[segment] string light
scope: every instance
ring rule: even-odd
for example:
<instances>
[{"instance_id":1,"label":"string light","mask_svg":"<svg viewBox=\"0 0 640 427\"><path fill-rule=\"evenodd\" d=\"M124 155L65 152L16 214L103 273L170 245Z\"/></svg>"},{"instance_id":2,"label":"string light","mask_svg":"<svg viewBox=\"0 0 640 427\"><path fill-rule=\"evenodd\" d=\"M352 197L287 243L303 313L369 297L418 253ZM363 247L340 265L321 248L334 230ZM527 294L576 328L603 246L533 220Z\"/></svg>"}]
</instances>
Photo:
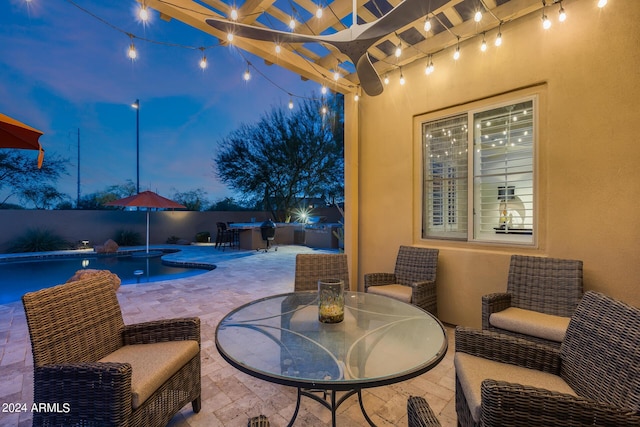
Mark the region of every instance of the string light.
<instances>
[{"instance_id":1,"label":"string light","mask_svg":"<svg viewBox=\"0 0 640 427\"><path fill-rule=\"evenodd\" d=\"M275 50L276 54L279 54L281 51L281 46L278 44L275 45Z\"/></svg>"},{"instance_id":2,"label":"string light","mask_svg":"<svg viewBox=\"0 0 640 427\"><path fill-rule=\"evenodd\" d=\"M546 1L544 0L542 2L543 6L542 11L542 23L543 27L545 30L550 28L552 24L550 20L548 18L545 12L546 5Z\"/></svg>"},{"instance_id":3,"label":"string light","mask_svg":"<svg viewBox=\"0 0 640 427\"><path fill-rule=\"evenodd\" d=\"M401 70L400 71L400 76L399 81L400 85L404 85L405 83L405 79Z\"/></svg>"},{"instance_id":4,"label":"string light","mask_svg":"<svg viewBox=\"0 0 640 427\"><path fill-rule=\"evenodd\" d=\"M147 8L146 5L141 5L139 9L138 14L139 19L143 22L147 22L149 19L149 13Z\"/></svg>"},{"instance_id":5,"label":"string light","mask_svg":"<svg viewBox=\"0 0 640 427\"><path fill-rule=\"evenodd\" d=\"M203 70L205 70L206 69L208 64L207 61L206 55L204 53L204 48L200 48L200 49L203 53L203 54L199 63L200 68Z\"/></svg>"},{"instance_id":6,"label":"string light","mask_svg":"<svg viewBox=\"0 0 640 427\"><path fill-rule=\"evenodd\" d=\"M290 98L288 105L288 107L291 111L294 107L294 104L292 99Z\"/></svg>"},{"instance_id":7,"label":"string light","mask_svg":"<svg viewBox=\"0 0 640 427\"><path fill-rule=\"evenodd\" d=\"M321 19L323 15L323 9L320 4L319 4L316 10L315 15L317 19Z\"/></svg>"},{"instance_id":8,"label":"string light","mask_svg":"<svg viewBox=\"0 0 640 427\"><path fill-rule=\"evenodd\" d=\"M425 21L424 28L425 32L429 32L430 31L432 27L431 22L428 16L428 14Z\"/></svg>"},{"instance_id":9,"label":"string light","mask_svg":"<svg viewBox=\"0 0 640 427\"><path fill-rule=\"evenodd\" d=\"M598 0L597 6L600 8L602 8L607 5L607 0Z\"/></svg>"},{"instance_id":10,"label":"string light","mask_svg":"<svg viewBox=\"0 0 640 427\"><path fill-rule=\"evenodd\" d=\"M340 79L340 75L339 71L335 70L337 71L334 71L333 76L334 80L337 81Z\"/></svg>"},{"instance_id":11,"label":"string light","mask_svg":"<svg viewBox=\"0 0 640 427\"><path fill-rule=\"evenodd\" d=\"M246 81L249 81L251 78L251 74L249 68L247 67L243 75L243 79Z\"/></svg>"},{"instance_id":12,"label":"string light","mask_svg":"<svg viewBox=\"0 0 640 427\"><path fill-rule=\"evenodd\" d=\"M387 85L389 84L389 79L388 75L385 75L384 80L383 80L386 86Z\"/></svg>"},{"instance_id":13,"label":"string light","mask_svg":"<svg viewBox=\"0 0 640 427\"><path fill-rule=\"evenodd\" d=\"M238 10L236 8L232 8L230 12L230 18L235 21L238 19Z\"/></svg>"},{"instance_id":14,"label":"string light","mask_svg":"<svg viewBox=\"0 0 640 427\"><path fill-rule=\"evenodd\" d=\"M234 38L234 37L233 33L227 33L227 36L226 37L228 42L232 42Z\"/></svg>"},{"instance_id":15,"label":"string light","mask_svg":"<svg viewBox=\"0 0 640 427\"><path fill-rule=\"evenodd\" d=\"M324 96L327 92L327 87L323 84L321 87L321 92Z\"/></svg>"},{"instance_id":16,"label":"string light","mask_svg":"<svg viewBox=\"0 0 640 427\"><path fill-rule=\"evenodd\" d=\"M483 33L483 37L480 49L483 53L484 52L487 50L487 44L485 38L485 33Z\"/></svg>"},{"instance_id":17,"label":"string light","mask_svg":"<svg viewBox=\"0 0 640 427\"><path fill-rule=\"evenodd\" d=\"M460 38L458 35L458 42L456 48L456 49L453 55L453 59L457 61L460 57L460 47L459 42Z\"/></svg>"},{"instance_id":18,"label":"string light","mask_svg":"<svg viewBox=\"0 0 640 427\"><path fill-rule=\"evenodd\" d=\"M475 12L474 19L475 22L478 23L482 20L483 15L481 11L479 10Z\"/></svg>"},{"instance_id":19,"label":"string light","mask_svg":"<svg viewBox=\"0 0 640 427\"><path fill-rule=\"evenodd\" d=\"M562 4L562 1L560 1L560 5L559 14L558 18L559 22L565 22L567 17L567 16Z\"/></svg>"},{"instance_id":20,"label":"string light","mask_svg":"<svg viewBox=\"0 0 640 427\"><path fill-rule=\"evenodd\" d=\"M425 70L425 74L429 75L433 73L434 71L434 65L432 59L432 55L429 55L429 58L428 63Z\"/></svg>"},{"instance_id":21,"label":"string light","mask_svg":"<svg viewBox=\"0 0 640 427\"><path fill-rule=\"evenodd\" d=\"M328 111L327 107L324 105L323 105L321 110L322 114L322 115L326 115Z\"/></svg>"},{"instance_id":22,"label":"string light","mask_svg":"<svg viewBox=\"0 0 640 427\"><path fill-rule=\"evenodd\" d=\"M133 42L133 37L134 36L130 35L131 42L129 47L127 55L132 61L136 59L137 59L137 51Z\"/></svg>"},{"instance_id":23,"label":"string light","mask_svg":"<svg viewBox=\"0 0 640 427\"><path fill-rule=\"evenodd\" d=\"M296 22L294 18L292 17L290 20L288 25L289 27L292 31L294 30L296 26Z\"/></svg>"},{"instance_id":24,"label":"string light","mask_svg":"<svg viewBox=\"0 0 640 427\"><path fill-rule=\"evenodd\" d=\"M395 57L398 58L402 55L402 48L401 43L399 43L395 50Z\"/></svg>"},{"instance_id":25,"label":"string light","mask_svg":"<svg viewBox=\"0 0 640 427\"><path fill-rule=\"evenodd\" d=\"M354 95L354 101L357 102L359 101L359 95L360 94L356 93Z\"/></svg>"},{"instance_id":26,"label":"string light","mask_svg":"<svg viewBox=\"0 0 640 427\"><path fill-rule=\"evenodd\" d=\"M497 47L501 46L502 42L501 25L500 23L499 28L499 30L495 40L495 46Z\"/></svg>"}]
</instances>

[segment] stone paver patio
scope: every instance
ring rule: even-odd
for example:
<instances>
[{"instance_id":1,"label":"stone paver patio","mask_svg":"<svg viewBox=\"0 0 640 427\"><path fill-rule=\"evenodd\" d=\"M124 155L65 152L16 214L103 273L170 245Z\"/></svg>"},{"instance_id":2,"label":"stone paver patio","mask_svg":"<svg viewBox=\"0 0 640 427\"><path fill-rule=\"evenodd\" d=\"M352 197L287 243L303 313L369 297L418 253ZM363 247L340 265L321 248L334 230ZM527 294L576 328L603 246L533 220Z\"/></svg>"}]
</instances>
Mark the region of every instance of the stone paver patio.
<instances>
[{"instance_id":1,"label":"stone paver patio","mask_svg":"<svg viewBox=\"0 0 640 427\"><path fill-rule=\"evenodd\" d=\"M245 427L248 418L262 414L269 417L272 426L286 426L293 413L296 397L295 388L272 384L249 376L232 367L220 357L215 347L214 334L217 323L228 311L254 299L274 294L292 291L296 253L319 252L303 246L284 246L266 253L232 250L220 251L210 246L189 247L178 253L172 254L170 258L195 262L214 262L217 269L196 276L168 281L121 286L118 295L126 324L163 318L197 316L201 317L202 349L202 411L194 415L189 404L168 424L173 427L218 426ZM388 386L363 390L364 405L377 426L407 426L406 402L409 395L418 395L425 397L444 426L456 426L454 393L453 344L453 329L448 327L449 339L449 351L444 360L432 370L414 379ZM0 305L0 414L0 426L31 426L31 415L27 413L10 413L4 411L7 403L26 403L29 408L33 400L33 363L25 316L20 301ZM330 411L310 399L303 398L295 426L326 426L331 424ZM356 396L351 396L338 410L337 422L339 426L367 426L360 410Z\"/></svg>"}]
</instances>

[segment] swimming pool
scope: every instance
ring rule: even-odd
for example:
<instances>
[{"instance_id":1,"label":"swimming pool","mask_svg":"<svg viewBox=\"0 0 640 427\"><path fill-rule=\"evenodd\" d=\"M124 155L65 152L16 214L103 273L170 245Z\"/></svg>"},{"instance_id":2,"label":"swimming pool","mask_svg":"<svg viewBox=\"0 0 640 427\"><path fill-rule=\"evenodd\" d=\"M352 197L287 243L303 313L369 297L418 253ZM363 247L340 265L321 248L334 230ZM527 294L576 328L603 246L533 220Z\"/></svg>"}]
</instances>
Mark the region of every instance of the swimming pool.
<instances>
[{"instance_id":1,"label":"swimming pool","mask_svg":"<svg viewBox=\"0 0 640 427\"><path fill-rule=\"evenodd\" d=\"M18 259L0 263L0 304L15 301L19 301L24 293L29 292L64 283L79 270L85 269L108 270L119 276L122 284L130 284L188 277L200 274L215 268L213 265L197 264L180 265L180 264L163 262L160 256L150 257L135 256L135 253L129 253L106 256L89 253L62 257L34 258Z\"/></svg>"}]
</instances>

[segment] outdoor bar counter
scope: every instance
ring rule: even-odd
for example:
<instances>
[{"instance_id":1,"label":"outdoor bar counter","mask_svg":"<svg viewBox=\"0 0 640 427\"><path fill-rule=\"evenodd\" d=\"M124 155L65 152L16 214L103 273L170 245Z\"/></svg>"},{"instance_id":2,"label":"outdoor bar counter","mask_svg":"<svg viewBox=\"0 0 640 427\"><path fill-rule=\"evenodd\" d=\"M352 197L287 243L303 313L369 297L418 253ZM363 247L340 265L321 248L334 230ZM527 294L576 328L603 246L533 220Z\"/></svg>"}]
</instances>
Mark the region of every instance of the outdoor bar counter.
<instances>
[{"instance_id":1,"label":"outdoor bar counter","mask_svg":"<svg viewBox=\"0 0 640 427\"><path fill-rule=\"evenodd\" d=\"M239 245L241 249L250 249L254 250L266 248L266 242L263 240L260 227L263 222L251 222L249 223L233 223L229 224L229 228L233 230L239 230ZM276 223L276 228L274 240L269 245L282 245L301 244L305 242L295 242L294 235L296 230L303 230L304 225L296 223Z\"/></svg>"}]
</instances>

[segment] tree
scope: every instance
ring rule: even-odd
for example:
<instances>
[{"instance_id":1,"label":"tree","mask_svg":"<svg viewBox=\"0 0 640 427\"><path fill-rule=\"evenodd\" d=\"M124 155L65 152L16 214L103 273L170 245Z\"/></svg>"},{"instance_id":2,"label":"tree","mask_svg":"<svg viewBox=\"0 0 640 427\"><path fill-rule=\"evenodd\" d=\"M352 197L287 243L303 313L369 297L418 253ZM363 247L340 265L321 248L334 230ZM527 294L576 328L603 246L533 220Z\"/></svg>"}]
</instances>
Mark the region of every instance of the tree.
<instances>
[{"instance_id":1,"label":"tree","mask_svg":"<svg viewBox=\"0 0 640 427\"><path fill-rule=\"evenodd\" d=\"M59 192L56 188L51 185L47 184L42 185L38 184L31 184L20 189L19 196L22 201L27 204L32 204L37 209L52 209L57 204L62 202L63 200L69 196Z\"/></svg>"},{"instance_id":2,"label":"tree","mask_svg":"<svg viewBox=\"0 0 640 427\"><path fill-rule=\"evenodd\" d=\"M81 199L77 208L80 209L90 210L117 209L113 207L106 207L105 204L109 202L113 201L136 194L136 185L129 178L124 184L112 185L107 187L105 190L85 195Z\"/></svg>"},{"instance_id":3,"label":"tree","mask_svg":"<svg viewBox=\"0 0 640 427\"><path fill-rule=\"evenodd\" d=\"M194 211L199 211L203 210L205 206L209 203L206 198L207 192L200 188L194 190L183 192L179 192L175 189L173 189L175 192L172 198L175 201L185 206L187 210Z\"/></svg>"},{"instance_id":4,"label":"tree","mask_svg":"<svg viewBox=\"0 0 640 427\"><path fill-rule=\"evenodd\" d=\"M67 174L67 166L68 160L55 155L46 155L43 163L41 169L38 169L36 159L27 152L23 150L7 149L0 149L0 190L5 190L4 196L0 201L0 206L4 205L11 196L18 196L25 191L29 192L32 186L40 186L42 187L56 183L60 176Z\"/></svg>"},{"instance_id":5,"label":"tree","mask_svg":"<svg viewBox=\"0 0 640 427\"><path fill-rule=\"evenodd\" d=\"M339 96L330 100L334 108L328 108L325 114L322 110L328 106L321 100L307 100L294 112L275 107L252 126L244 124L221 141L221 150L215 158L216 174L226 184L262 205L264 209L272 212L274 219L281 221L292 215L299 200L308 197L335 197L337 191L343 192L344 171L342 117L342 98Z\"/></svg>"}]
</instances>

